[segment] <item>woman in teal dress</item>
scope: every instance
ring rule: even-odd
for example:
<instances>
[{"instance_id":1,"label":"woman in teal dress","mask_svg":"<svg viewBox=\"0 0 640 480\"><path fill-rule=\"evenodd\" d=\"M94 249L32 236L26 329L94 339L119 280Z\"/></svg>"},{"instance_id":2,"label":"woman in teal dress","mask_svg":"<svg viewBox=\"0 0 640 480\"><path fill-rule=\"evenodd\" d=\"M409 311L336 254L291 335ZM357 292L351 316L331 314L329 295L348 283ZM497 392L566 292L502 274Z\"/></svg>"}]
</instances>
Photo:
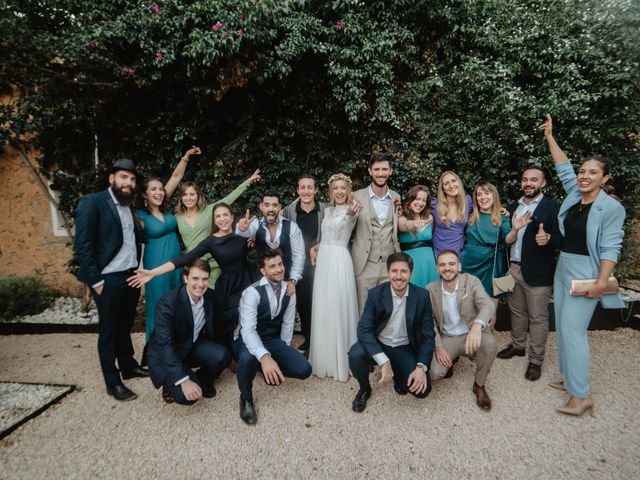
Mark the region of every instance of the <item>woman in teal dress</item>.
<instances>
[{"instance_id":1,"label":"woman in teal dress","mask_svg":"<svg viewBox=\"0 0 640 480\"><path fill-rule=\"evenodd\" d=\"M178 203L176 207L176 218L179 230L186 252L190 251L212 234L213 209L216 204L223 203L231 205L243 194L250 185L260 180L260 170L258 169L246 180L224 198L208 204L204 195L195 182L186 182L180 185ZM211 270L208 287L214 289L216 281L221 275L221 268L209 253L201 257L210 264ZM169 257L164 260L165 262L175 257Z\"/></svg>"},{"instance_id":2,"label":"woman in teal dress","mask_svg":"<svg viewBox=\"0 0 640 480\"><path fill-rule=\"evenodd\" d=\"M497 308L498 300L493 291L492 278L506 275L506 264L505 245L513 243L517 237L517 231L513 233L510 218L502 214L502 206L496 186L488 182L482 182L476 186L473 197L473 209L470 215L466 231L466 242L462 257L462 271L478 277ZM524 217L521 221L528 221Z\"/></svg>"},{"instance_id":3,"label":"woman in teal dress","mask_svg":"<svg viewBox=\"0 0 640 480\"><path fill-rule=\"evenodd\" d=\"M415 185L409 191L406 196L401 213L398 218L399 240L401 249L413 259L414 267L410 282L423 289L430 283L439 278L436 268L435 258L432 246L433 220L431 213L431 200L428 188L423 185Z\"/></svg>"}]
</instances>

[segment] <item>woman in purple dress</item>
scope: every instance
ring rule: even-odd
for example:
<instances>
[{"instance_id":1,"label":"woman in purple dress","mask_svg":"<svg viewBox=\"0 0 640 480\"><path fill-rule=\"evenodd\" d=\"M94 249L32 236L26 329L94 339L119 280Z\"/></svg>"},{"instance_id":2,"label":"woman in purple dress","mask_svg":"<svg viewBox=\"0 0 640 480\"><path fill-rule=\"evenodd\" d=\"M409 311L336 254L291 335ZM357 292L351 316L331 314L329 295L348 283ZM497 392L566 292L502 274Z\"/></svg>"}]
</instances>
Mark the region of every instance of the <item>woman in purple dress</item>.
<instances>
[{"instance_id":1,"label":"woman in purple dress","mask_svg":"<svg viewBox=\"0 0 640 480\"><path fill-rule=\"evenodd\" d=\"M442 250L453 250L460 256L464 246L464 235L470 213L472 209L472 201L470 196L466 195L460 177L452 171L446 171L441 176L438 183L437 198L432 201L432 207L434 222L433 245L436 258Z\"/></svg>"}]
</instances>

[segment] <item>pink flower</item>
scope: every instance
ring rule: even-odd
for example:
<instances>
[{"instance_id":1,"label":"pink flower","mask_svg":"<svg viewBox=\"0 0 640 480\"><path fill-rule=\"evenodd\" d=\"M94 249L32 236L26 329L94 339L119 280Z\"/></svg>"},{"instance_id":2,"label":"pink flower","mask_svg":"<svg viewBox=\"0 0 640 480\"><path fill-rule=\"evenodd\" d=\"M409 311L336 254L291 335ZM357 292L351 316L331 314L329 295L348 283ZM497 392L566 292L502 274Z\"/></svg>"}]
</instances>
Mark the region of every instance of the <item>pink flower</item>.
<instances>
[{"instance_id":1,"label":"pink flower","mask_svg":"<svg viewBox=\"0 0 640 480\"><path fill-rule=\"evenodd\" d=\"M226 37L227 36L227 32L226 31L222 31L221 34L222 37Z\"/></svg>"},{"instance_id":2,"label":"pink flower","mask_svg":"<svg viewBox=\"0 0 640 480\"><path fill-rule=\"evenodd\" d=\"M157 51L155 54L155 57L158 62L160 62L164 59L164 55L161 51Z\"/></svg>"},{"instance_id":3,"label":"pink flower","mask_svg":"<svg viewBox=\"0 0 640 480\"><path fill-rule=\"evenodd\" d=\"M244 31L242 28L239 29L234 32L239 36L243 36L245 32Z\"/></svg>"},{"instance_id":4,"label":"pink flower","mask_svg":"<svg viewBox=\"0 0 640 480\"><path fill-rule=\"evenodd\" d=\"M212 30L215 31L217 31L221 29L222 27L222 23L219 21L218 21L212 26Z\"/></svg>"},{"instance_id":5,"label":"pink flower","mask_svg":"<svg viewBox=\"0 0 640 480\"><path fill-rule=\"evenodd\" d=\"M155 3L150 3L148 6L149 10L154 14L158 14L160 13L160 9L158 5Z\"/></svg>"},{"instance_id":6,"label":"pink flower","mask_svg":"<svg viewBox=\"0 0 640 480\"><path fill-rule=\"evenodd\" d=\"M126 77L130 77L135 75L135 69L134 69L131 67L122 67L121 69L121 73Z\"/></svg>"},{"instance_id":7,"label":"pink flower","mask_svg":"<svg viewBox=\"0 0 640 480\"><path fill-rule=\"evenodd\" d=\"M339 20L336 24L335 26L337 30L343 30L347 26L344 20Z\"/></svg>"}]
</instances>

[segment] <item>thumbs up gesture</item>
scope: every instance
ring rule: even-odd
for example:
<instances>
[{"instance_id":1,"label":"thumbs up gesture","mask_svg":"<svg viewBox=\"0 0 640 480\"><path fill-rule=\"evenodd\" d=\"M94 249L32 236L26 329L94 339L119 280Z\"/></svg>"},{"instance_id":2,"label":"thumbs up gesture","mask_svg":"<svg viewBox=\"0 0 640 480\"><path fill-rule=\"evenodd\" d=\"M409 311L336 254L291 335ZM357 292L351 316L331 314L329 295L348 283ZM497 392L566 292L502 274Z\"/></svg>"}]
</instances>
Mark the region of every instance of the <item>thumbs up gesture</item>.
<instances>
[{"instance_id":1,"label":"thumbs up gesture","mask_svg":"<svg viewBox=\"0 0 640 480\"><path fill-rule=\"evenodd\" d=\"M538 230L535 236L536 243L540 246L546 246L549 242L550 238L550 234L546 232L545 232L543 223L540 223L539 226Z\"/></svg>"}]
</instances>

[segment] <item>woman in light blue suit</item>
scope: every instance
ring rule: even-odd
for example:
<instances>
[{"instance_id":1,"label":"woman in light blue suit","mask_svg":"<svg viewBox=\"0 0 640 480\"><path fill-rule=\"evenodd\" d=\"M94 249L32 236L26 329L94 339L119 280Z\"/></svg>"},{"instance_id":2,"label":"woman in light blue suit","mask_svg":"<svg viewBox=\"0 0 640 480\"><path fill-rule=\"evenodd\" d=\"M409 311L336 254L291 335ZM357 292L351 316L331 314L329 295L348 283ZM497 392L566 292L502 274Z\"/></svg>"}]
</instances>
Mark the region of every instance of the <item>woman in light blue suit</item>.
<instances>
[{"instance_id":1,"label":"woman in light blue suit","mask_svg":"<svg viewBox=\"0 0 640 480\"><path fill-rule=\"evenodd\" d=\"M594 403L589 391L589 379L590 357L587 330L598 300L606 308L624 308L624 303L619 294L603 294L608 281L618 260L624 236L623 226L625 215L624 207L605 192L604 186L610 179L610 161L602 157L592 157L585 160L576 175L571 164L552 136L552 117L547 114L546 122L538 128L544 131L558 175L567 194L558 214L559 224L564 240L554 278L554 299L557 341L560 369L564 380L549 385L555 388L569 391L571 396L565 406L557 409L562 413L572 415L581 415L588 409L593 416ZM570 293L572 280L597 278L595 285L578 292Z\"/></svg>"}]
</instances>

